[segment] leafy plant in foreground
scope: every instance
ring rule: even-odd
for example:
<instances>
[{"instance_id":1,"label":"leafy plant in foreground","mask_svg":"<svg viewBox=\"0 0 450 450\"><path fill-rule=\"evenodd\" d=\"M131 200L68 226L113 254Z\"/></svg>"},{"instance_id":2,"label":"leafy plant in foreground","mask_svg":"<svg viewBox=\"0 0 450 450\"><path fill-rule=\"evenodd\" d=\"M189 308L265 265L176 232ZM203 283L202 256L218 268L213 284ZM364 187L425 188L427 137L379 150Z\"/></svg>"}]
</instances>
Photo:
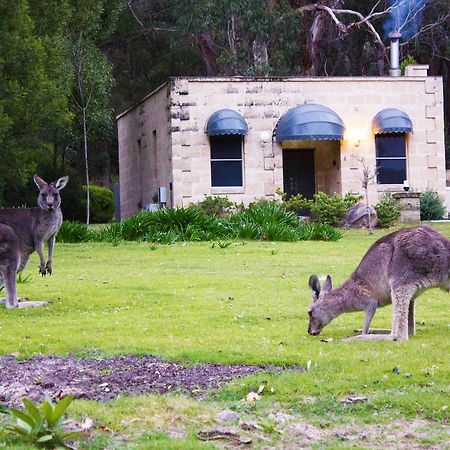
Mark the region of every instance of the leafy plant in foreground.
<instances>
[{"instance_id":1,"label":"leafy plant in foreground","mask_svg":"<svg viewBox=\"0 0 450 450\"><path fill-rule=\"evenodd\" d=\"M75 439L84 435L84 433L77 431L65 431L63 426L67 424L64 419L64 415L68 407L74 399L69 396L62 399L55 404L49 399L45 399L40 408L27 398L22 399L25 409L24 411L13 408L7 408L7 412L15 419L16 423L8 427L7 430L21 439L27 442L46 448L55 448L57 447L70 448L65 441Z\"/></svg>"}]
</instances>

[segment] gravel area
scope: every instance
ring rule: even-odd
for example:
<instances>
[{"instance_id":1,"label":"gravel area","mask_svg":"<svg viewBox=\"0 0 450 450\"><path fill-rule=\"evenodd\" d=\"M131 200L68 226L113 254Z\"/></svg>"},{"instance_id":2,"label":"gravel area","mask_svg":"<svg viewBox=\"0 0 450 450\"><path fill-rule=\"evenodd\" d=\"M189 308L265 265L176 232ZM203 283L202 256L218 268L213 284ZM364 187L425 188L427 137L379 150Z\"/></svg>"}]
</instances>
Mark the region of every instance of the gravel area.
<instances>
[{"instance_id":1,"label":"gravel area","mask_svg":"<svg viewBox=\"0 0 450 450\"><path fill-rule=\"evenodd\" d=\"M42 400L45 396L56 399L69 395L75 397L103 401L109 400L121 395L138 395L148 393L165 393L176 390L184 390L196 395L209 388L216 388L233 379L264 371L279 371L284 369L271 366L202 364L193 366L185 366L172 362L166 362L154 356L119 356L111 358L81 358L73 357L39 356L21 361L10 355L0 357L0 403L8 405L20 405L22 397L27 397L34 401ZM305 369L297 366L288 369L301 371Z\"/></svg>"}]
</instances>

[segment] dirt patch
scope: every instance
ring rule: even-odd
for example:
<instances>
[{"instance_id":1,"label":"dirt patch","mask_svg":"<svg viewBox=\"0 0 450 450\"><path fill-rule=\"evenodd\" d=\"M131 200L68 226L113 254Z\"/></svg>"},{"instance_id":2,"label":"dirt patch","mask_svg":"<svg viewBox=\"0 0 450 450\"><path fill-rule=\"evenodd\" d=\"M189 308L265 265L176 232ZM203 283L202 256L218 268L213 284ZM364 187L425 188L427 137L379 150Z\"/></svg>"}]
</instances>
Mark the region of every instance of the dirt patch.
<instances>
[{"instance_id":1,"label":"dirt patch","mask_svg":"<svg viewBox=\"0 0 450 450\"><path fill-rule=\"evenodd\" d=\"M103 401L112 399L120 395L138 395L148 393L165 393L175 390L183 390L196 394L210 388L216 388L233 379L256 373L268 371L279 371L283 369L272 366L202 364L193 366L184 366L178 363L166 362L154 356L133 356L129 355L110 358L87 358L40 356L25 360L19 360L12 356L0 356L0 402L7 405L18 405L25 396L35 401L43 399L46 395L55 399L70 395L74 397ZM289 369L302 371L304 368L297 366Z\"/></svg>"}]
</instances>

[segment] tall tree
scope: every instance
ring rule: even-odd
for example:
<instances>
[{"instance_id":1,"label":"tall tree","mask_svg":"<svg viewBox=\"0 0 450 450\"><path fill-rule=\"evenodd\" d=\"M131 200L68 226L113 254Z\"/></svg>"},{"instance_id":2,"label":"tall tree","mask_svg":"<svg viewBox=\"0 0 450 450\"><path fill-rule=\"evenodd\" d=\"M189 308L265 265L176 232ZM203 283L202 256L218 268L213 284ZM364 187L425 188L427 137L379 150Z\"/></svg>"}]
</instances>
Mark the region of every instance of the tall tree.
<instances>
[{"instance_id":1,"label":"tall tree","mask_svg":"<svg viewBox=\"0 0 450 450\"><path fill-rule=\"evenodd\" d=\"M0 23L0 158L2 162L2 170L0 174L0 204L19 204L21 198L25 198L24 191L39 158L45 158L51 148L51 143L62 136L66 127L70 125L71 115L68 109L68 79L61 75L63 65L58 56L51 53L46 41L38 34L26 0L0 0L0 12L2 19Z\"/></svg>"}]
</instances>

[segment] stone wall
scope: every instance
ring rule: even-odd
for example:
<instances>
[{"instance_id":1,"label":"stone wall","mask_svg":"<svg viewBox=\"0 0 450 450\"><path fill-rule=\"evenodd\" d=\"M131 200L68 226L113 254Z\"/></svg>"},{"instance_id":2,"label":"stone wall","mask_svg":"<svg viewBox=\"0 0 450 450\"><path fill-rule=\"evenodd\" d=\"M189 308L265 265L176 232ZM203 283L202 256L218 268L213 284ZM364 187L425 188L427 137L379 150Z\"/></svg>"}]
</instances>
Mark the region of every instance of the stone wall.
<instances>
[{"instance_id":1,"label":"stone wall","mask_svg":"<svg viewBox=\"0 0 450 450\"><path fill-rule=\"evenodd\" d=\"M166 187L168 196L168 206L172 205L170 191L172 180L170 119L169 111L168 88L167 83L155 91L128 110L117 117L119 148L119 168L121 214L123 219L135 214L146 207L149 203L154 203L159 186Z\"/></svg>"},{"instance_id":2,"label":"stone wall","mask_svg":"<svg viewBox=\"0 0 450 450\"><path fill-rule=\"evenodd\" d=\"M375 143L372 131L372 118L384 108L397 108L407 113L412 120L414 132L407 137L407 165L408 177L412 191L420 192L428 187L437 191L444 197L446 183L444 141L443 94L441 78L412 76L393 78L277 78L273 79L235 78L172 78L167 88L161 88L121 115L118 120L121 196L123 217L133 214L139 207L139 203L147 204L158 186L173 187L170 205L183 206L203 200L205 195L227 195L232 201L248 203L258 198L274 198L276 190L283 187L282 148L315 148L316 191L361 193L362 161L370 168L375 168ZM240 113L248 123L249 131L244 140L244 186L240 188L211 188L209 139L205 132L206 123L211 114L222 108L230 108ZM306 103L317 103L333 109L345 123L346 131L343 141L303 141L284 143L283 147L266 136L272 136L279 118L291 108ZM370 203L375 203L383 190L401 191L403 186L371 184L369 188ZM154 129L157 133L157 175L153 171L151 138ZM136 142L141 139L141 158ZM141 172L141 181L136 177Z\"/></svg>"},{"instance_id":3,"label":"stone wall","mask_svg":"<svg viewBox=\"0 0 450 450\"><path fill-rule=\"evenodd\" d=\"M429 187L445 195L445 176L442 79L432 77L400 77L396 78L348 78L278 79L272 81L248 79L206 78L176 78L171 80L171 92L173 144L174 199L175 205L184 205L202 200L205 195L226 195L234 201L247 203L261 197L273 198L277 188L283 188L282 156L282 146L277 143L264 143L260 137L264 134L271 135L281 115L291 108L304 103L317 103L332 108L342 119L346 127L346 138L337 149L327 141L291 142L284 148L316 148L316 178L317 190L342 193L348 192L361 193L362 159L368 167L375 168L375 144L372 132L372 119L381 109L393 107L406 112L413 121L414 133L407 137L408 157L408 175L411 187L414 191L421 191ZM204 128L211 114L222 108L232 108L244 116L250 129L245 139L245 187L224 189L211 188L209 142ZM369 189L370 201L374 204L383 190L399 191L402 186L380 185L372 184ZM353 132L358 135L358 141L352 138Z\"/></svg>"}]
</instances>

